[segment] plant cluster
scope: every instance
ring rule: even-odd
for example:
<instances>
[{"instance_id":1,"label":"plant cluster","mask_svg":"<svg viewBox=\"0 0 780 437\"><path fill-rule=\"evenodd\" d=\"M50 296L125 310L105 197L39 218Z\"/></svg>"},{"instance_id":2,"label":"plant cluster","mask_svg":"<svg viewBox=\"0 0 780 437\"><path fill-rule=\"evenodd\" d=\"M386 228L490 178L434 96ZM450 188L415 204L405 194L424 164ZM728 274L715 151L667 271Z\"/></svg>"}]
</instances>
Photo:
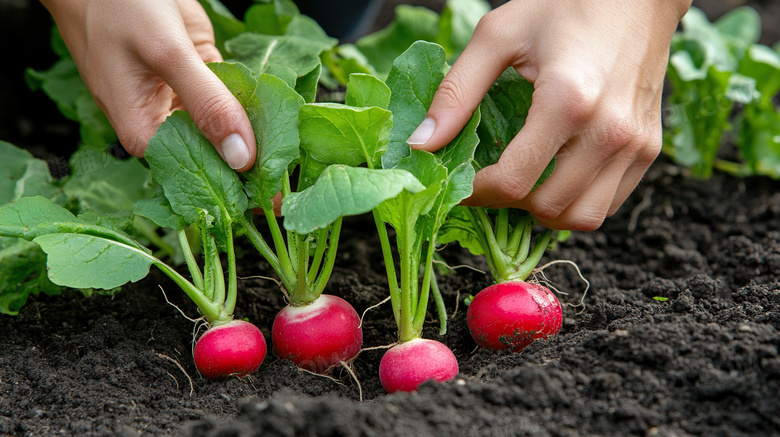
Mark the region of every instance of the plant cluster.
<instances>
[{"instance_id":1,"label":"plant cluster","mask_svg":"<svg viewBox=\"0 0 780 437\"><path fill-rule=\"evenodd\" d=\"M449 0L441 16L420 7L398 6L395 20L386 28L350 44L340 44L287 0L254 3L240 21L216 0L200 0L211 19L225 62L208 65L240 101L253 126L258 150L255 167L240 175L229 168L185 112L172 113L150 141L144 160L119 159L103 150L117 138L87 92L55 30L52 42L62 59L47 72L28 71L28 83L47 92L67 116L81 123L83 145L70 159L68 176L54 179L42 160L1 141L0 182L0 312L15 315L31 293L57 294L64 286L84 291L112 290L145 277L153 265L171 278L196 305L209 328L196 344L193 360L206 378L248 375L260 366L266 354L266 340L256 326L233 318L240 287L236 275L236 241L254 247L270 266L289 304L279 312L270 331L274 354L302 368L324 374L355 359L362 347L360 319L348 301L324 293L336 261L343 216L371 214L381 246L398 343L387 351L380 364L380 379L387 392L415 390L424 380L446 381L458 373L457 359L443 343L422 337L432 300L443 332L446 328L446 310L437 284L434 260L446 243L456 242L486 260L496 284L475 294L466 315L470 330L479 347L519 352L534 340L558 333L562 323L561 305L550 289L527 282L548 247L567 235L540 228L531 214L520 210L464 207L458 204L470 195L476 171L494 163L524 124L534 88L511 68L498 78L458 137L437 153L411 150L405 141L425 117L434 94L452 62L465 47L478 20L490 7L482 0ZM773 100L780 89L780 54L757 43L760 29L755 10L740 7L713 24L693 7L672 42L668 76L673 86L664 150L698 177L708 177L714 167L736 174L780 175L780 114ZM716 158L724 130L732 129L744 163L727 162ZM273 197L281 198L281 215L276 217ZM552 160L537 185L555 171Z\"/></svg>"},{"instance_id":2,"label":"plant cluster","mask_svg":"<svg viewBox=\"0 0 780 437\"><path fill-rule=\"evenodd\" d=\"M780 111L774 100L780 90L780 42L772 48L758 43L761 32L761 22L758 13L751 7L736 8L714 23L710 22L701 10L693 7L682 20L682 30L673 37L667 76L672 86L666 120L668 128L665 132L664 151L677 163L690 168L693 177L708 178L715 167L737 176L762 175L780 179ZM724 134L730 130L742 162L734 162L719 158L718 151L722 149Z\"/></svg>"}]
</instances>

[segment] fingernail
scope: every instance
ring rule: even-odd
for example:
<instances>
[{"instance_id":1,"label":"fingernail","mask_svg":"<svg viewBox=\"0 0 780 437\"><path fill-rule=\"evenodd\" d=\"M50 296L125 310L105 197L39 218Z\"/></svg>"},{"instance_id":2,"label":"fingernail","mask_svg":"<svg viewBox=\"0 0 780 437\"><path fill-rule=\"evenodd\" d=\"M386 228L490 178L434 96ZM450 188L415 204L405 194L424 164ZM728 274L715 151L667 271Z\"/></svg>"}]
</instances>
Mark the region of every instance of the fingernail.
<instances>
[{"instance_id":1,"label":"fingernail","mask_svg":"<svg viewBox=\"0 0 780 437\"><path fill-rule=\"evenodd\" d=\"M431 137L434 132L436 126L435 121L431 118L425 118L407 140L408 145L424 145Z\"/></svg>"},{"instance_id":2,"label":"fingernail","mask_svg":"<svg viewBox=\"0 0 780 437\"><path fill-rule=\"evenodd\" d=\"M245 167L249 160L249 152L246 144L241 136L237 133L233 133L225 138L221 143L221 147L223 159L227 162L232 169L239 169Z\"/></svg>"}]
</instances>

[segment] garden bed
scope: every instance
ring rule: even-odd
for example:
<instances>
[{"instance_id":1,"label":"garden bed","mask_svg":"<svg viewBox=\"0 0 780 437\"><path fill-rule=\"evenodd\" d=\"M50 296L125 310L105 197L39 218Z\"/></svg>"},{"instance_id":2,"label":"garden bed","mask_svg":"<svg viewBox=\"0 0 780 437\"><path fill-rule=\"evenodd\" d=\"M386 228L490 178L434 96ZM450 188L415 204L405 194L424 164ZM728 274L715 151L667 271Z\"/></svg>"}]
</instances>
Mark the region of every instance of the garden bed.
<instances>
[{"instance_id":1,"label":"garden bed","mask_svg":"<svg viewBox=\"0 0 780 437\"><path fill-rule=\"evenodd\" d=\"M625 205L596 232L575 234L546 255L541 264L556 260L574 261L591 285L579 308L585 284L571 265L557 263L544 272L564 305L564 326L559 336L532 344L519 355L477 349L466 328L464 298L490 284L484 261L451 244L443 254L451 266L462 266L439 280L451 318L447 335L439 337L435 314L429 315L425 336L443 341L456 353L461 375L447 384L426 383L418 393L387 395L377 379L383 347L394 343L396 329L389 302L367 312L363 324L365 348L352 365L358 382L345 370L336 370L329 378L307 373L269 353L259 370L247 378L215 383L199 377L192 359L193 324L182 315L197 317L195 306L170 280L155 269L140 283L125 285L119 293L85 298L75 290L56 297L33 296L17 317L0 315L0 436L98 435L263 436L463 435L468 436L580 436L584 435L705 436L780 436L780 182L762 178L736 179L719 173L709 181L692 180L666 158L659 158ZM370 217L346 218L336 269L325 292L346 298L361 313L387 297L387 280L374 224ZM269 340L273 317L285 303L276 283L263 277L272 275L269 265L248 245L240 246L238 317L253 321ZM754 2L762 14L770 43L776 41L777 1ZM55 152L36 136L18 139L41 158ZM723 12L716 1L696 1L713 18ZM377 23L385 22L394 2L389 0ZM443 1L418 2L439 7Z\"/></svg>"},{"instance_id":2,"label":"garden bed","mask_svg":"<svg viewBox=\"0 0 780 437\"><path fill-rule=\"evenodd\" d=\"M416 394L385 395L376 375L383 350L363 351L353 365L365 399L361 403L358 386L346 372L335 372L332 379L305 373L271 355L252 377L212 383L198 376L191 358L192 324L167 302L160 288L168 290L167 298L191 317L195 309L168 279L156 273L113 296L34 298L18 317L0 316L0 435L447 435L775 435L780 427L780 240L780 183L762 179L739 180L720 175L709 181L686 180L677 168L661 158L623 208L597 232L575 234L544 258L573 260L591 284L584 313L566 306L564 327L558 338L534 343L520 355L498 354L476 349L466 329L464 305L460 304L442 341L455 351L462 372L455 381L441 385L427 384ZM386 282L381 269L381 257L371 221L355 217L346 224L337 269L326 292L343 296L361 312L386 297ZM275 284L262 278L242 279L238 315L257 323L268 339L274 313L284 304ZM463 267L440 281L451 312L457 299L488 285L486 276ZM393 343L395 329L388 303L364 316L365 348ZM572 267L559 265L548 268L547 277L558 289L571 292L560 300L577 304L584 286ZM242 277L269 274L268 265L246 253L238 273ZM463 250L449 250L449 263L486 267ZM436 323L431 319L429 337L436 338Z\"/></svg>"}]
</instances>

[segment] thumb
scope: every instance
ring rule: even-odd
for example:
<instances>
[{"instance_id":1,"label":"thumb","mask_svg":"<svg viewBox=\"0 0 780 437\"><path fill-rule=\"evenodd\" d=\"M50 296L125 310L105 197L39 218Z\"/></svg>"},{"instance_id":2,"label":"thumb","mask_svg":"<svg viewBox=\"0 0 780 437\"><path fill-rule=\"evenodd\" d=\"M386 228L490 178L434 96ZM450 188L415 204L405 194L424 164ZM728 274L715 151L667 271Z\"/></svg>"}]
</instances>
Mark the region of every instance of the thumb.
<instances>
[{"instance_id":1,"label":"thumb","mask_svg":"<svg viewBox=\"0 0 780 437\"><path fill-rule=\"evenodd\" d=\"M508 65L507 59L500 54L479 32L479 27L468 45L441 82L435 94L426 117L406 141L412 149L434 152L449 144L467 123L491 85Z\"/></svg>"},{"instance_id":2,"label":"thumb","mask_svg":"<svg viewBox=\"0 0 780 437\"><path fill-rule=\"evenodd\" d=\"M193 48L182 54L180 58L164 64L163 68L158 68L158 73L178 95L196 124L205 136L231 168L240 171L246 171L254 165L257 151L255 138L251 124L243 107L237 99L224 84L207 66Z\"/></svg>"},{"instance_id":3,"label":"thumb","mask_svg":"<svg viewBox=\"0 0 780 437\"><path fill-rule=\"evenodd\" d=\"M180 85L168 82L179 96L198 127L217 150L230 167L238 171L247 171L254 165L257 153L256 142L252 127L245 110L237 99L217 76L201 61L193 77Z\"/></svg>"}]
</instances>

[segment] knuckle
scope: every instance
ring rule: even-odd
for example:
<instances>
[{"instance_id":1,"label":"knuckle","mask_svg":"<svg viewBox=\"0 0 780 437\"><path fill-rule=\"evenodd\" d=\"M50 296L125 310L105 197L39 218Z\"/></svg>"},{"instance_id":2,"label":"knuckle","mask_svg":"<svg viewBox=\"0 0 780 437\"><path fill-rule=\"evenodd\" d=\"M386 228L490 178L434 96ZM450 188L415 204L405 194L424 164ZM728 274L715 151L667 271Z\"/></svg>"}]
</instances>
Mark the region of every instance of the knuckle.
<instances>
[{"instance_id":1,"label":"knuckle","mask_svg":"<svg viewBox=\"0 0 780 437\"><path fill-rule=\"evenodd\" d=\"M208 135L217 138L229 134L232 126L231 121L231 116L235 110L232 102L222 95L217 93L213 93L198 101L189 111L193 119L197 126Z\"/></svg>"},{"instance_id":2,"label":"knuckle","mask_svg":"<svg viewBox=\"0 0 780 437\"><path fill-rule=\"evenodd\" d=\"M529 210L538 218L545 220L553 220L559 217L563 211L563 207L555 204L547 199L543 199L536 197L529 200Z\"/></svg>"},{"instance_id":3,"label":"knuckle","mask_svg":"<svg viewBox=\"0 0 780 437\"><path fill-rule=\"evenodd\" d=\"M660 154L662 149L662 138L652 138L647 140L638 142L638 143L635 161L640 164L647 166L647 167L655 161Z\"/></svg>"},{"instance_id":4,"label":"knuckle","mask_svg":"<svg viewBox=\"0 0 780 437\"><path fill-rule=\"evenodd\" d=\"M181 47L183 42L174 37L166 36L166 38L149 38L143 44L139 44L137 49L141 58L145 60L150 65L154 67L159 66L174 66L182 64L182 51Z\"/></svg>"},{"instance_id":5,"label":"knuckle","mask_svg":"<svg viewBox=\"0 0 780 437\"><path fill-rule=\"evenodd\" d=\"M556 91L559 95L561 102L565 102L566 113L569 120L576 125L580 125L591 119L594 115L597 108L599 93L581 74L567 72L559 74L555 81Z\"/></svg>"},{"instance_id":6,"label":"knuckle","mask_svg":"<svg viewBox=\"0 0 780 437\"><path fill-rule=\"evenodd\" d=\"M451 70L449 74L443 79L438 88L436 96L439 104L448 109L455 109L459 108L465 104L465 100L464 91L461 84L468 83L461 78L459 73L455 70Z\"/></svg>"},{"instance_id":7,"label":"knuckle","mask_svg":"<svg viewBox=\"0 0 780 437\"><path fill-rule=\"evenodd\" d=\"M474 35L487 40L496 40L490 38L501 38L506 28L503 18L503 14L498 14L496 10L493 10L482 16L478 22L474 32Z\"/></svg>"},{"instance_id":8,"label":"knuckle","mask_svg":"<svg viewBox=\"0 0 780 437\"><path fill-rule=\"evenodd\" d=\"M526 181L519 177L513 175L500 178L500 183L496 184L495 188L494 197L502 202L511 202L519 200L525 197L530 190Z\"/></svg>"}]
</instances>

